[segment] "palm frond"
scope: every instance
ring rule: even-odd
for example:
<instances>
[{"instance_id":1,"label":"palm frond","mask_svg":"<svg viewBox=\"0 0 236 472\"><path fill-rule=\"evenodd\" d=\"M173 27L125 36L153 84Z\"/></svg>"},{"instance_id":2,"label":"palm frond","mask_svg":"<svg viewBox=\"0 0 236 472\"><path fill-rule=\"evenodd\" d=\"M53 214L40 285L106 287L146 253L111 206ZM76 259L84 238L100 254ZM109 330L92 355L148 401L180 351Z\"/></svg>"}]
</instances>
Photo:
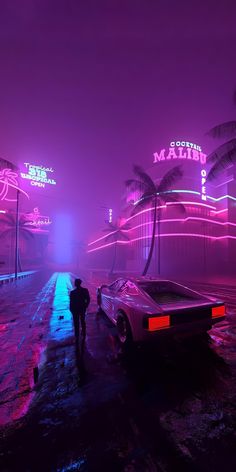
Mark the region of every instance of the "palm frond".
<instances>
[{"instance_id":1,"label":"palm frond","mask_svg":"<svg viewBox=\"0 0 236 472\"><path fill-rule=\"evenodd\" d=\"M207 160L208 162L213 163L218 161L227 153L234 149L236 149L236 140L234 137L233 139L228 141L217 147L218 148L208 155Z\"/></svg>"},{"instance_id":2,"label":"palm frond","mask_svg":"<svg viewBox=\"0 0 236 472\"><path fill-rule=\"evenodd\" d=\"M141 182L139 180L133 179L127 179L125 182L126 187L132 187L132 188L137 186L138 187L140 186Z\"/></svg>"},{"instance_id":3,"label":"palm frond","mask_svg":"<svg viewBox=\"0 0 236 472\"><path fill-rule=\"evenodd\" d=\"M13 229L9 228L10 229L4 230L5 231L1 232L0 237L3 237L8 234L13 232Z\"/></svg>"},{"instance_id":4,"label":"palm frond","mask_svg":"<svg viewBox=\"0 0 236 472\"><path fill-rule=\"evenodd\" d=\"M222 171L226 169L231 165L236 163L236 148L234 148L222 155L220 159L216 161L212 168L210 170L207 176L207 181L211 181L219 175Z\"/></svg>"},{"instance_id":5,"label":"palm frond","mask_svg":"<svg viewBox=\"0 0 236 472\"><path fill-rule=\"evenodd\" d=\"M183 213L187 213L186 212L185 206L181 203L181 196L179 193L175 192L174 193L168 192L161 194L161 199L166 203L170 202L169 203L173 202L174 203L178 203L178 205L176 205L176 208Z\"/></svg>"},{"instance_id":6,"label":"palm frond","mask_svg":"<svg viewBox=\"0 0 236 472\"><path fill-rule=\"evenodd\" d=\"M128 235L125 233L123 232L125 231L120 231L118 235L118 238L116 239L120 240L124 240L128 241L130 239Z\"/></svg>"},{"instance_id":7,"label":"palm frond","mask_svg":"<svg viewBox=\"0 0 236 472\"><path fill-rule=\"evenodd\" d=\"M134 215L149 205L154 200L155 196L155 194L150 195L149 193L149 198L141 198L134 206L131 211L131 215L133 216Z\"/></svg>"},{"instance_id":8,"label":"palm frond","mask_svg":"<svg viewBox=\"0 0 236 472\"><path fill-rule=\"evenodd\" d=\"M105 232L113 232L118 230L118 228L112 224L110 223L108 223L109 226L108 227L103 229L102 231Z\"/></svg>"},{"instance_id":9,"label":"palm frond","mask_svg":"<svg viewBox=\"0 0 236 472\"><path fill-rule=\"evenodd\" d=\"M150 193L154 193L156 188L154 181L151 178L140 166L136 165L134 165L133 168L133 170L135 174L140 180L143 184L144 183L147 188L146 191L147 189Z\"/></svg>"},{"instance_id":10,"label":"palm frond","mask_svg":"<svg viewBox=\"0 0 236 472\"><path fill-rule=\"evenodd\" d=\"M27 238L30 237L30 238L34 238L34 234L28 229L21 227L20 230L20 235L21 235Z\"/></svg>"},{"instance_id":11,"label":"palm frond","mask_svg":"<svg viewBox=\"0 0 236 472\"><path fill-rule=\"evenodd\" d=\"M214 127L207 132L207 135L217 139L223 138L227 138L235 135L236 133L236 121L228 121Z\"/></svg>"},{"instance_id":12,"label":"palm frond","mask_svg":"<svg viewBox=\"0 0 236 472\"><path fill-rule=\"evenodd\" d=\"M162 193L170 189L183 175L182 165L178 165L171 169L165 174L157 188L157 192L161 194Z\"/></svg>"},{"instance_id":13,"label":"palm frond","mask_svg":"<svg viewBox=\"0 0 236 472\"><path fill-rule=\"evenodd\" d=\"M105 238L105 242L116 242L117 240L117 238L116 233L111 234L113 235L107 235Z\"/></svg>"},{"instance_id":14,"label":"palm frond","mask_svg":"<svg viewBox=\"0 0 236 472\"><path fill-rule=\"evenodd\" d=\"M3 218L2 216L0 219L0 221L5 223L10 226L15 226L15 220L13 216L14 215L12 215L8 213L6 213Z\"/></svg>"}]
</instances>

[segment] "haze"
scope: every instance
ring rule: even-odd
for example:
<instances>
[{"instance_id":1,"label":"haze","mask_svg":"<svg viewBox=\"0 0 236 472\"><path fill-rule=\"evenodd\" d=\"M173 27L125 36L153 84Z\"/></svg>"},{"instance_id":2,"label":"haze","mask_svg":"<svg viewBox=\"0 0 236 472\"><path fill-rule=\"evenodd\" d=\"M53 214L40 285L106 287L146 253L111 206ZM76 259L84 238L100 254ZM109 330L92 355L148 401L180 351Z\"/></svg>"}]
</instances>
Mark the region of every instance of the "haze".
<instances>
[{"instance_id":1,"label":"haze","mask_svg":"<svg viewBox=\"0 0 236 472\"><path fill-rule=\"evenodd\" d=\"M104 225L104 211L100 208L106 205L114 209L115 216L119 215L124 180L132 176L132 164L137 163L148 169L152 162L152 153L164 146L172 139L185 138L201 144L207 152L216 144L205 136L206 131L216 124L235 117L232 96L236 81L236 31L235 26L236 6L234 1L138 1L95 0L75 1L4 1L0 4L0 62L1 66L0 119L1 156L15 163L27 161L55 167L58 185L42 201L42 209L51 215L64 210L74 219L77 239L91 239ZM37 194L31 203L39 204Z\"/></svg>"}]
</instances>

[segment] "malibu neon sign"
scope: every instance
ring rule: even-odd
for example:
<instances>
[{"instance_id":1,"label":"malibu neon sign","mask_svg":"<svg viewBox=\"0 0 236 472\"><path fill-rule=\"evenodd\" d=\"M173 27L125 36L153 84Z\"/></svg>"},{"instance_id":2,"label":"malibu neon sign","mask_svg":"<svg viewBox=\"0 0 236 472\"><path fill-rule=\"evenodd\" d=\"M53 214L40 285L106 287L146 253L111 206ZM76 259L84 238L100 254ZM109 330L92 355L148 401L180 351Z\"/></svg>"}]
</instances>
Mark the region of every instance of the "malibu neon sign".
<instances>
[{"instance_id":1,"label":"malibu neon sign","mask_svg":"<svg viewBox=\"0 0 236 472\"><path fill-rule=\"evenodd\" d=\"M50 167L47 167L35 165L28 163L24 163L24 164L26 168L26 172L21 172L21 178L30 180L30 184L33 186L38 187L45 188L45 185L49 184L50 185L56 185L56 181L52 178L51 179L51 174L54 173L54 169Z\"/></svg>"},{"instance_id":2,"label":"malibu neon sign","mask_svg":"<svg viewBox=\"0 0 236 472\"><path fill-rule=\"evenodd\" d=\"M180 159L191 160L199 163L203 165L206 164L206 154L203 153L200 146L190 142L186 141L172 141L168 149L162 149L159 153L154 151L153 156L154 158L153 163L155 164L159 162L166 161L174 159Z\"/></svg>"}]
</instances>

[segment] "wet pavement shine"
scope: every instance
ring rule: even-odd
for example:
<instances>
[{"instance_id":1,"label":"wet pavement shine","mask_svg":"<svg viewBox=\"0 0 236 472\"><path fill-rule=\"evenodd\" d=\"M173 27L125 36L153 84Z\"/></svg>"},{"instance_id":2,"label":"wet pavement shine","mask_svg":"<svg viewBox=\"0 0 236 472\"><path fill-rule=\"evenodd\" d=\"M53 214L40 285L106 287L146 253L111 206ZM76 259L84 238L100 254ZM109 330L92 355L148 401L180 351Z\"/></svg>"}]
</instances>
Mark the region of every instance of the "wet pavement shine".
<instances>
[{"instance_id":1,"label":"wet pavement shine","mask_svg":"<svg viewBox=\"0 0 236 472\"><path fill-rule=\"evenodd\" d=\"M77 350L74 341L72 321L69 309L69 292L72 287L72 276L68 273L39 273L0 288L1 304L0 329L1 333L0 396L1 430L0 465L2 471L112 471L137 472L154 471L236 471L236 410L236 290L227 286L196 284L192 287L217 295L226 301L228 313L226 321L219 323L211 330L209 339L171 343L164 347L138 346L126 355L121 352L115 329L105 315L96 312L96 282L85 278L84 285L88 285L92 298L87 317L87 335L85 340L81 338Z\"/></svg>"}]
</instances>

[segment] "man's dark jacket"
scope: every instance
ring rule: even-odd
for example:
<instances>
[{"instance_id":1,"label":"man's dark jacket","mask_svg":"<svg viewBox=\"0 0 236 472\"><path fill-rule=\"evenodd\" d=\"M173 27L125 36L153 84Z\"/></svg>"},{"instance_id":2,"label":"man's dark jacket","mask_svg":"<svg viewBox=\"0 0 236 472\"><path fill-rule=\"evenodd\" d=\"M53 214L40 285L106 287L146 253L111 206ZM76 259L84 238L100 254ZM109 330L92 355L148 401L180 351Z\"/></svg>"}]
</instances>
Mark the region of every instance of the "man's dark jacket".
<instances>
[{"instance_id":1,"label":"man's dark jacket","mask_svg":"<svg viewBox=\"0 0 236 472\"><path fill-rule=\"evenodd\" d=\"M70 311L73 313L85 312L90 302L90 297L88 289L87 289L83 287L79 287L70 292Z\"/></svg>"}]
</instances>

